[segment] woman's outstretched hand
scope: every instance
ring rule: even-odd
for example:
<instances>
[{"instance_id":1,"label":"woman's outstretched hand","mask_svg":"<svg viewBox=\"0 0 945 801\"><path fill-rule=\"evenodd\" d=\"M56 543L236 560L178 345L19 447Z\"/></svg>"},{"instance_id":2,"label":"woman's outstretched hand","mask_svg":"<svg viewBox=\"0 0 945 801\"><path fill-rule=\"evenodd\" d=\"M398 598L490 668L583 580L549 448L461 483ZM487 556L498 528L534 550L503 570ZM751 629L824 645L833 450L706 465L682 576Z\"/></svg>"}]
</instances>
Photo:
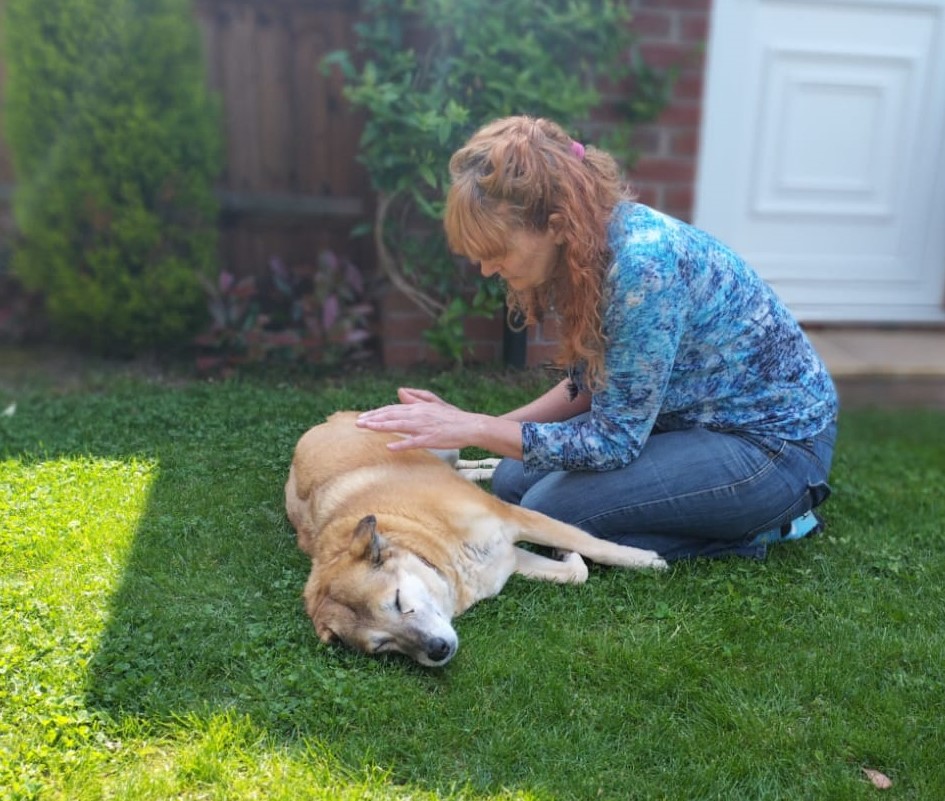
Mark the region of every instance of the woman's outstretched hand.
<instances>
[{"instance_id":1,"label":"woman's outstretched hand","mask_svg":"<svg viewBox=\"0 0 945 801\"><path fill-rule=\"evenodd\" d=\"M358 426L377 431L400 434L403 438L388 445L391 450L404 450L412 448L436 448L441 449L460 448L477 443L481 439L484 428L492 418L462 410L429 391L421 389L402 388L397 391L400 402L362 413L357 420Z\"/></svg>"}]
</instances>

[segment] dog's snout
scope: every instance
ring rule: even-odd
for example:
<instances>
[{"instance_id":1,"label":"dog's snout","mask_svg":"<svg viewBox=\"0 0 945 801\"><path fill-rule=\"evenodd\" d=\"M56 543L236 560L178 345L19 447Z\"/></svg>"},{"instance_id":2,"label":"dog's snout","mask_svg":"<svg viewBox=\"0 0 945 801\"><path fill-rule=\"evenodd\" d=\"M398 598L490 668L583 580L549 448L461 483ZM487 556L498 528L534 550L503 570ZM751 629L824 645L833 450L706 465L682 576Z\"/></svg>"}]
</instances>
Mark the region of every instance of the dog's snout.
<instances>
[{"instance_id":1,"label":"dog's snout","mask_svg":"<svg viewBox=\"0 0 945 801\"><path fill-rule=\"evenodd\" d=\"M427 645L427 656L432 662L437 663L444 661L452 655L453 649L452 644L443 638L438 637L429 641Z\"/></svg>"}]
</instances>

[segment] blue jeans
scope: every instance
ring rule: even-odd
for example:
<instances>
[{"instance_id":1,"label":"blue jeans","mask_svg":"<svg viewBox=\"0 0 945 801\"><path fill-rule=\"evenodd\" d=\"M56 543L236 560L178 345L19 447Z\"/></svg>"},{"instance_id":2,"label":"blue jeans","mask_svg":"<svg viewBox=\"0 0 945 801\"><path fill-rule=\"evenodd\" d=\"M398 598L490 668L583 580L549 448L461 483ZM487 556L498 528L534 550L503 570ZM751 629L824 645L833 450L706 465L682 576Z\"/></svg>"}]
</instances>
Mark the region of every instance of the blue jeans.
<instances>
[{"instance_id":1,"label":"blue jeans","mask_svg":"<svg viewBox=\"0 0 945 801\"><path fill-rule=\"evenodd\" d=\"M780 527L822 503L831 493L827 483L836 437L835 421L813 438L797 441L738 431L719 432L700 428L652 433L638 458L626 467L605 472L575 471L525 472L520 461L505 458L496 469L492 483L493 492L502 499L565 521L601 538L658 552L667 560L706 556L736 555L763 559L767 546L750 543L758 533Z\"/></svg>"}]
</instances>

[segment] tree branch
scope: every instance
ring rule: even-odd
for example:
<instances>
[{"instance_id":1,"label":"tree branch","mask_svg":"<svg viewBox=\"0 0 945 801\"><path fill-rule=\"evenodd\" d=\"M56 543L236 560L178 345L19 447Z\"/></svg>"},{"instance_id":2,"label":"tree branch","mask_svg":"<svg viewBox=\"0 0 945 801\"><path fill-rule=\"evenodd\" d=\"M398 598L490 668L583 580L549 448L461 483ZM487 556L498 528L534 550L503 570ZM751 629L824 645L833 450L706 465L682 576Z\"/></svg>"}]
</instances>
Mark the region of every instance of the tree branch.
<instances>
[{"instance_id":1,"label":"tree branch","mask_svg":"<svg viewBox=\"0 0 945 801\"><path fill-rule=\"evenodd\" d=\"M403 273L397 260L388 247L384 235L385 224L393 202L399 197L397 192L390 194L379 192L374 227L374 240L379 263L383 272L395 287L432 319L437 319L445 309L445 305L412 283Z\"/></svg>"}]
</instances>

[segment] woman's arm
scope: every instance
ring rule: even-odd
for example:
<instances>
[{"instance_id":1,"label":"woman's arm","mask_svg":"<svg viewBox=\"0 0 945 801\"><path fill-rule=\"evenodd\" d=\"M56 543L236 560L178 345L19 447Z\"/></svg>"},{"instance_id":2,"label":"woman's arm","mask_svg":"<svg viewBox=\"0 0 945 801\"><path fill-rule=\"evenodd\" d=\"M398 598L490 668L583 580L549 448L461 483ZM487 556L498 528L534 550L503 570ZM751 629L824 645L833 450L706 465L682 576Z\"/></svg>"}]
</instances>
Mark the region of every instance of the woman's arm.
<instances>
[{"instance_id":1,"label":"woman's arm","mask_svg":"<svg viewBox=\"0 0 945 801\"><path fill-rule=\"evenodd\" d=\"M501 419L512 420L519 422L534 422L538 423L559 422L589 411L591 403L590 394L580 393L572 401L570 394L570 379L565 379L549 391L523 407L501 415Z\"/></svg>"},{"instance_id":2,"label":"woman's arm","mask_svg":"<svg viewBox=\"0 0 945 801\"><path fill-rule=\"evenodd\" d=\"M413 448L458 448L476 446L501 456L522 459L522 421L551 422L564 420L588 410L590 406L590 397L582 394L571 401L566 379L543 395L523 407L498 417L464 411L447 403L430 391L407 388L397 390L400 403L366 412L359 417L357 425L373 430L399 433L403 438L387 446L392 450L403 450Z\"/></svg>"}]
</instances>

